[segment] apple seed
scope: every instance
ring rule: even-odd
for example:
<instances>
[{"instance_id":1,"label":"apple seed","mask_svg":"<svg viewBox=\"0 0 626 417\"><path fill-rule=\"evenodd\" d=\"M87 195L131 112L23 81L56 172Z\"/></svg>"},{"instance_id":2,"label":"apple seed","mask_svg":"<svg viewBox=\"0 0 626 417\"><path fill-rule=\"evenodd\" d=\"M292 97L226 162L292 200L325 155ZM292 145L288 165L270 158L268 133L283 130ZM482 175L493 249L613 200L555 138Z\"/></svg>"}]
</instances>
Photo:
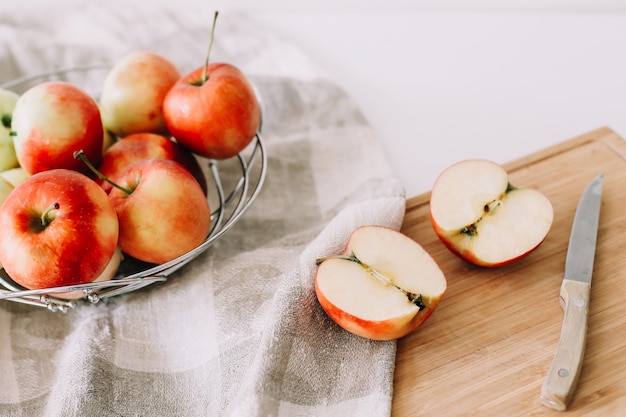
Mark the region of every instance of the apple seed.
<instances>
[{"instance_id":1,"label":"apple seed","mask_svg":"<svg viewBox=\"0 0 626 417\"><path fill-rule=\"evenodd\" d=\"M409 292L395 284L389 278L379 271L364 263L353 254L348 256L344 255L323 257L316 260L316 265L319 265L327 259L341 259L351 261L356 263L363 267L371 276L379 280L385 284L393 286L405 295L411 303L415 304L421 312L425 307L423 300L422 295Z\"/></svg>"},{"instance_id":2,"label":"apple seed","mask_svg":"<svg viewBox=\"0 0 626 417\"><path fill-rule=\"evenodd\" d=\"M463 227L460 231L461 234L465 234L472 237L478 234L477 224L482 220L484 216L482 216L470 225ZM501 202L501 199L495 199L485 204L483 208L484 214L488 214L493 212L496 208L500 206ZM507 187L507 192L513 189L509 183L508 189Z\"/></svg>"}]
</instances>

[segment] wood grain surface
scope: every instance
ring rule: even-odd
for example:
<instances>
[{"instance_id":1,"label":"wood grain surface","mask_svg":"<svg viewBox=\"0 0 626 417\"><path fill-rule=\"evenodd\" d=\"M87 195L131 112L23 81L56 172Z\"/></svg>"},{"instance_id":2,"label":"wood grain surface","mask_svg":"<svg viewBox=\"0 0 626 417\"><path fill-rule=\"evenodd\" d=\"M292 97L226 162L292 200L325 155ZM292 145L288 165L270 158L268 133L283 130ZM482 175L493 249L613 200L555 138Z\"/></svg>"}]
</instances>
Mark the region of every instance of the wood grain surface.
<instances>
[{"instance_id":1,"label":"wood grain surface","mask_svg":"<svg viewBox=\"0 0 626 417\"><path fill-rule=\"evenodd\" d=\"M528 256L508 266L490 269L473 266L452 255L435 236L429 220L429 193L408 199L403 231L423 246L439 264L448 279L448 288L438 308L428 321L414 333L398 341L392 410L392 417L414 416L556 416L564 413L546 408L539 402L539 394L556 349L564 316L558 299L571 227L578 200L586 185L602 171L605 175L603 196L591 293L588 336L582 372L566 417L583 416L626 416L626 142L609 128L601 128L505 165L513 185L541 190L554 205L554 223L544 243Z\"/></svg>"}]
</instances>

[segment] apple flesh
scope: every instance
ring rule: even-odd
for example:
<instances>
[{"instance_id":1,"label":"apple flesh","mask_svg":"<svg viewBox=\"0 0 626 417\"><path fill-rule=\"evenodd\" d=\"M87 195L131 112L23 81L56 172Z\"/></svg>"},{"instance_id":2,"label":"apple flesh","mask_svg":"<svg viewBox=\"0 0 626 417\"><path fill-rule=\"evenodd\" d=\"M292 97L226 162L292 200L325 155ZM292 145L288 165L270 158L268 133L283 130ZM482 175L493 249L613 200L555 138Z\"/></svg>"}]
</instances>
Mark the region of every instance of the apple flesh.
<instances>
[{"instance_id":1,"label":"apple flesh","mask_svg":"<svg viewBox=\"0 0 626 417\"><path fill-rule=\"evenodd\" d=\"M332 320L347 331L366 338L377 340L394 340L405 336L414 331L430 317L439 303L447 287L446 278L437 264L427 252L416 242L400 232L382 226L362 226L353 231L343 254L319 259L315 282L316 295L322 307Z\"/></svg>"},{"instance_id":2,"label":"apple flesh","mask_svg":"<svg viewBox=\"0 0 626 417\"><path fill-rule=\"evenodd\" d=\"M99 103L105 128L120 137L139 132L166 133L162 106L165 95L176 82L180 79L181 75L177 68L169 60L162 56L148 51L134 51L123 57L110 71L105 78Z\"/></svg>"},{"instance_id":3,"label":"apple flesh","mask_svg":"<svg viewBox=\"0 0 626 417\"><path fill-rule=\"evenodd\" d=\"M38 84L21 95L17 102L13 113L12 128L15 149L19 165L31 175L40 172L52 169L68 169L88 173L85 165L73 158L73 153L82 149L94 163L99 163L102 155L103 143L103 131L102 122L97 104L89 95L79 88L67 82L50 81Z\"/></svg>"},{"instance_id":4,"label":"apple flesh","mask_svg":"<svg viewBox=\"0 0 626 417\"><path fill-rule=\"evenodd\" d=\"M12 117L15 106L19 98L18 94L12 91L0 88L0 171L4 171L8 169L14 168L19 165L17 158L11 133Z\"/></svg>"},{"instance_id":5,"label":"apple flesh","mask_svg":"<svg viewBox=\"0 0 626 417\"><path fill-rule=\"evenodd\" d=\"M553 220L553 208L551 202L539 191L529 188L515 188L510 184L508 174L503 167L491 161L479 159L472 159L458 162L445 169L435 181L430 198L430 216L433 229L445 246L458 256L476 265L491 267L505 265L523 257L530 253L542 243L550 230Z\"/></svg>"},{"instance_id":6,"label":"apple flesh","mask_svg":"<svg viewBox=\"0 0 626 417\"><path fill-rule=\"evenodd\" d=\"M240 153L252 140L260 127L261 111L253 87L242 72L235 66L225 63L212 63L206 69L206 80L204 66L192 71L179 80L166 95L163 104L163 113L167 127L177 141L198 155L211 159L227 159Z\"/></svg>"},{"instance_id":7,"label":"apple flesh","mask_svg":"<svg viewBox=\"0 0 626 417\"><path fill-rule=\"evenodd\" d=\"M149 158L133 164L121 174L112 179L117 186L113 187L108 194L118 215L120 223L119 245L123 252L141 261L158 264L170 261L194 249L204 242L209 233L211 224L209 203L201 187L189 171L176 161L162 158Z\"/></svg>"},{"instance_id":8,"label":"apple flesh","mask_svg":"<svg viewBox=\"0 0 626 417\"><path fill-rule=\"evenodd\" d=\"M54 169L35 174L11 192L0 208L0 260L7 274L17 283L29 289L37 289L80 284L91 282L99 276L109 262L117 246L119 225L115 210L107 195L98 184L86 176L73 170Z\"/></svg>"},{"instance_id":9,"label":"apple flesh","mask_svg":"<svg viewBox=\"0 0 626 417\"><path fill-rule=\"evenodd\" d=\"M189 170L201 186L206 196L207 190L207 182L206 177L196 158L189 150L165 136L153 133L134 133L123 138L114 143L104 154L98 169L102 175L108 178L115 178L133 164L142 160L152 158L164 158L173 160L179 163ZM112 186L107 182L101 179L96 180L108 193Z\"/></svg>"}]
</instances>

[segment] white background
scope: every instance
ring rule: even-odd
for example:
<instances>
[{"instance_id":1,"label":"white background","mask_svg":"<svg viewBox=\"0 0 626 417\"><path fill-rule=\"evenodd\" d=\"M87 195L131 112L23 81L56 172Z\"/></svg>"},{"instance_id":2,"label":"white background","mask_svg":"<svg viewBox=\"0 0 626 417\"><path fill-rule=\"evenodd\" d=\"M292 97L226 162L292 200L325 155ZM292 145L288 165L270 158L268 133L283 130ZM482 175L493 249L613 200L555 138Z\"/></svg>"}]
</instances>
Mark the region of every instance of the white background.
<instances>
[{"instance_id":1,"label":"white background","mask_svg":"<svg viewBox=\"0 0 626 417\"><path fill-rule=\"evenodd\" d=\"M439 172L453 162L470 157L486 158L503 163L602 126L608 126L626 137L626 3L605 0L551 1L497 1L413 0L347 0L285 1L224 0L214 2L216 10L249 12L250 16L271 30L295 43L351 95L380 135L386 155L405 186L409 197L429 190ZM30 7L42 0L22 0L16 7ZM192 7L192 0L174 0L182 7ZM143 0L148 8L166 0ZM82 1L59 0L58 7ZM126 0L109 0L114 3L126 4Z\"/></svg>"}]
</instances>

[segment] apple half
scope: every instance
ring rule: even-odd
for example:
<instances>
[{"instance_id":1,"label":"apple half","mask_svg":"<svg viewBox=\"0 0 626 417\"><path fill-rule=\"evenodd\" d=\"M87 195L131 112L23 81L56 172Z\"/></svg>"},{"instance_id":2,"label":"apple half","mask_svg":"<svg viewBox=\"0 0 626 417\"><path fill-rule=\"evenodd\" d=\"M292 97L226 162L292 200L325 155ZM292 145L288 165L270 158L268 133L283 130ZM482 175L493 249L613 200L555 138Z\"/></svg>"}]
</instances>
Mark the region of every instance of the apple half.
<instances>
[{"instance_id":1,"label":"apple half","mask_svg":"<svg viewBox=\"0 0 626 417\"><path fill-rule=\"evenodd\" d=\"M386 227L378 226L363 226L354 230L342 255L325 257L317 260L318 267L315 280L315 289L317 297L323 309L333 321L346 330L362 337L377 340L393 340L403 337L417 329L435 310L447 287L446 278L437 264L421 245L402 233Z\"/></svg>"},{"instance_id":2,"label":"apple half","mask_svg":"<svg viewBox=\"0 0 626 417\"><path fill-rule=\"evenodd\" d=\"M435 233L447 248L463 259L479 266L494 267L508 264L525 256L538 247L545 239L553 222L553 207L548 198L539 191L529 188L516 188L510 184L507 171L497 163L482 159L468 159L456 163L443 170L434 183L430 199L430 218Z\"/></svg>"}]
</instances>

